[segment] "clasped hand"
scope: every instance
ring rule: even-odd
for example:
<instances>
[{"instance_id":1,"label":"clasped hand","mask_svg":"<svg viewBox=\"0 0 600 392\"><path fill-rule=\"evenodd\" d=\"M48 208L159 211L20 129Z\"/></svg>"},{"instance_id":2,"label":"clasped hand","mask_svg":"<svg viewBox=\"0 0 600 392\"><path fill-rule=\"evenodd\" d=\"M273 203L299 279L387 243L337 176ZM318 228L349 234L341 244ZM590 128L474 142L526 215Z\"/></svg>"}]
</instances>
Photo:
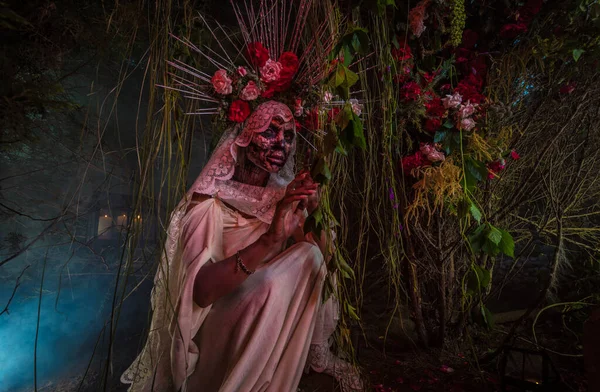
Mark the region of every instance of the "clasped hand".
<instances>
[{"instance_id":1,"label":"clasped hand","mask_svg":"<svg viewBox=\"0 0 600 392\"><path fill-rule=\"evenodd\" d=\"M293 181L288 185L284 198L278 203L273 220L268 232L274 241L281 243L285 242L294 232L300 223L304 218L304 212L309 204L309 199L313 205L317 194L319 184L314 182L309 172L305 170L299 173Z\"/></svg>"}]
</instances>

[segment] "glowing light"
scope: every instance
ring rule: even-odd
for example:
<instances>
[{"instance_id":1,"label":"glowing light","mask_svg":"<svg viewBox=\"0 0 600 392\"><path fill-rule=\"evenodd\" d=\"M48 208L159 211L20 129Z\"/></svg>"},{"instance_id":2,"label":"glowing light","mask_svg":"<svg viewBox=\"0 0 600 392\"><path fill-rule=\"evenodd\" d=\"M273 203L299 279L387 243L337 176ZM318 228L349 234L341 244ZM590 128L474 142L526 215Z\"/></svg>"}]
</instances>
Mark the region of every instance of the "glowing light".
<instances>
[{"instance_id":1,"label":"glowing light","mask_svg":"<svg viewBox=\"0 0 600 392\"><path fill-rule=\"evenodd\" d=\"M105 214L104 217L107 218L109 216Z\"/></svg>"}]
</instances>

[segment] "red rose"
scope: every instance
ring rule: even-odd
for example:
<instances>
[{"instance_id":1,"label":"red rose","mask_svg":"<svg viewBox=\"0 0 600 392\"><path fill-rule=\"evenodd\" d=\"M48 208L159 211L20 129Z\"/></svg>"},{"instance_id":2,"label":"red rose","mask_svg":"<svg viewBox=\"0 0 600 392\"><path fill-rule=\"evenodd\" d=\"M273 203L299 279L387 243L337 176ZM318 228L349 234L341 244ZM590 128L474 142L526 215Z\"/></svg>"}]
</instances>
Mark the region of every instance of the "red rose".
<instances>
[{"instance_id":1,"label":"red rose","mask_svg":"<svg viewBox=\"0 0 600 392\"><path fill-rule=\"evenodd\" d=\"M439 75L440 71L436 71L432 72L425 72L423 76L423 77L427 84L431 83L435 78L435 77Z\"/></svg>"},{"instance_id":2,"label":"red rose","mask_svg":"<svg viewBox=\"0 0 600 392\"><path fill-rule=\"evenodd\" d=\"M430 164L430 163L426 158L423 153L419 150L415 154L408 156L403 157L401 160L401 165L402 169L405 174L411 174L412 171L417 168L423 166Z\"/></svg>"},{"instance_id":3,"label":"red rose","mask_svg":"<svg viewBox=\"0 0 600 392\"><path fill-rule=\"evenodd\" d=\"M419 98L421 94L421 90L419 86L416 82L412 81L407 83L402 86L401 94L401 98L406 101L415 101Z\"/></svg>"},{"instance_id":4,"label":"red rose","mask_svg":"<svg viewBox=\"0 0 600 392\"><path fill-rule=\"evenodd\" d=\"M473 49L474 47L477 43L478 39L478 35L475 31L468 29L467 29L463 31L462 46L463 47L467 49Z\"/></svg>"},{"instance_id":5,"label":"red rose","mask_svg":"<svg viewBox=\"0 0 600 392\"><path fill-rule=\"evenodd\" d=\"M229 109L228 116L229 120L239 123L244 122L251 112L250 105L246 102L242 100L236 100L231 103Z\"/></svg>"},{"instance_id":6,"label":"red rose","mask_svg":"<svg viewBox=\"0 0 600 392\"><path fill-rule=\"evenodd\" d=\"M259 42L254 42L247 45L247 54L250 61L254 66L259 67L263 67L269 58L269 51Z\"/></svg>"},{"instance_id":7,"label":"red rose","mask_svg":"<svg viewBox=\"0 0 600 392\"><path fill-rule=\"evenodd\" d=\"M501 30L500 31L500 36L503 38L507 39L511 39L515 38L519 35L528 31L528 28L526 24L522 23L517 23L519 24L509 24L502 26Z\"/></svg>"},{"instance_id":8,"label":"red rose","mask_svg":"<svg viewBox=\"0 0 600 392\"><path fill-rule=\"evenodd\" d=\"M436 97L432 99L432 100L425 103L426 111L427 115L428 115L432 117L442 117L446 114L446 109L444 108L443 103L439 97Z\"/></svg>"},{"instance_id":9,"label":"red rose","mask_svg":"<svg viewBox=\"0 0 600 392\"><path fill-rule=\"evenodd\" d=\"M480 94L478 89L474 86L466 81L467 80L462 80L457 86L454 91L458 93L462 96L462 101L464 102L469 101L474 104L480 104L484 102L486 98L481 94Z\"/></svg>"},{"instance_id":10,"label":"red rose","mask_svg":"<svg viewBox=\"0 0 600 392\"><path fill-rule=\"evenodd\" d=\"M401 43L399 48L393 48L391 51L393 58L400 62L408 60L412 58L412 53L410 47L407 45L409 44Z\"/></svg>"},{"instance_id":11,"label":"red rose","mask_svg":"<svg viewBox=\"0 0 600 392\"><path fill-rule=\"evenodd\" d=\"M441 119L439 118L430 118L426 120L425 125L425 129L427 132L434 133L441 127Z\"/></svg>"},{"instance_id":12,"label":"red rose","mask_svg":"<svg viewBox=\"0 0 600 392\"><path fill-rule=\"evenodd\" d=\"M474 74L470 74L465 78L463 79L464 83L468 84L472 86L477 90L479 91L482 89L483 85L483 79L479 76Z\"/></svg>"},{"instance_id":13,"label":"red rose","mask_svg":"<svg viewBox=\"0 0 600 392\"><path fill-rule=\"evenodd\" d=\"M294 53L290 52L283 52L280 57L279 60L283 68L280 75L280 78L284 78L284 77L289 75L290 80L294 76L297 71L299 66L299 62L298 58Z\"/></svg>"}]
</instances>

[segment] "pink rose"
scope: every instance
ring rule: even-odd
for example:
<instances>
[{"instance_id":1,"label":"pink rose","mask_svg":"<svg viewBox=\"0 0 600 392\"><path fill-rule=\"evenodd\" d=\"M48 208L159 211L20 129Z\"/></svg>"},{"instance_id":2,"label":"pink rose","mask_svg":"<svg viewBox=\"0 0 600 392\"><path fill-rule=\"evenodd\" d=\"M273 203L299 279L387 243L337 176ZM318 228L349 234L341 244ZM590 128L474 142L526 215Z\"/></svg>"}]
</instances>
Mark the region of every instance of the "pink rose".
<instances>
[{"instance_id":1,"label":"pink rose","mask_svg":"<svg viewBox=\"0 0 600 392\"><path fill-rule=\"evenodd\" d=\"M333 98L333 94L331 92L327 91L324 93L323 100L326 103L330 103Z\"/></svg>"},{"instance_id":2,"label":"pink rose","mask_svg":"<svg viewBox=\"0 0 600 392\"><path fill-rule=\"evenodd\" d=\"M215 90L218 94L227 95L232 93L232 80L228 76L226 70L221 69L216 71L211 80L211 82Z\"/></svg>"},{"instance_id":3,"label":"pink rose","mask_svg":"<svg viewBox=\"0 0 600 392\"><path fill-rule=\"evenodd\" d=\"M247 71L244 66L239 66L237 69L238 74L242 77L246 76L247 75Z\"/></svg>"},{"instance_id":4,"label":"pink rose","mask_svg":"<svg viewBox=\"0 0 600 392\"><path fill-rule=\"evenodd\" d=\"M261 80L266 83L268 83L276 81L280 78L280 74L283 67L282 67L281 63L268 59L263 67L260 68Z\"/></svg>"},{"instance_id":5,"label":"pink rose","mask_svg":"<svg viewBox=\"0 0 600 392\"><path fill-rule=\"evenodd\" d=\"M363 105L359 103L357 99L350 99L349 101L351 105L353 113L358 116L359 116L363 113L362 112Z\"/></svg>"},{"instance_id":6,"label":"pink rose","mask_svg":"<svg viewBox=\"0 0 600 392\"><path fill-rule=\"evenodd\" d=\"M464 130L468 131L472 130L475 126L476 125L475 121L471 118L463 118L460 123L460 128Z\"/></svg>"},{"instance_id":7,"label":"pink rose","mask_svg":"<svg viewBox=\"0 0 600 392\"><path fill-rule=\"evenodd\" d=\"M242 100L249 101L255 100L260 94L260 90L259 88L254 81L249 81L245 87L241 90L240 97Z\"/></svg>"},{"instance_id":8,"label":"pink rose","mask_svg":"<svg viewBox=\"0 0 600 392\"><path fill-rule=\"evenodd\" d=\"M445 159L444 153L436 149L435 145L428 143L427 144L423 143L422 143L420 147L420 151L424 154L429 161L434 162L440 161L444 161Z\"/></svg>"},{"instance_id":9,"label":"pink rose","mask_svg":"<svg viewBox=\"0 0 600 392\"><path fill-rule=\"evenodd\" d=\"M468 104L462 104L459 109L458 111L461 118L466 118L470 116L475 113L476 107L478 105L474 105L469 102L466 103Z\"/></svg>"},{"instance_id":10,"label":"pink rose","mask_svg":"<svg viewBox=\"0 0 600 392\"><path fill-rule=\"evenodd\" d=\"M455 108L459 106L461 104L462 100L462 96L458 93L454 93L453 95L446 95L446 98L443 98L442 101L444 105L444 108L448 109L451 108Z\"/></svg>"}]
</instances>

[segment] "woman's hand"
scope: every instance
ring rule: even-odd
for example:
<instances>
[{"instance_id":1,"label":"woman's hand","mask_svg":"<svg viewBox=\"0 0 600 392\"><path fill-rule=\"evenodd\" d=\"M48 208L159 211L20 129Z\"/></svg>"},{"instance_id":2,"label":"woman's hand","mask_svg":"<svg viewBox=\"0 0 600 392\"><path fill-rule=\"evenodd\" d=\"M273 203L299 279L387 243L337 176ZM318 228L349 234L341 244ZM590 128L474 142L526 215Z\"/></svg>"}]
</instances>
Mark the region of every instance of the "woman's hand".
<instances>
[{"instance_id":1,"label":"woman's hand","mask_svg":"<svg viewBox=\"0 0 600 392\"><path fill-rule=\"evenodd\" d=\"M283 244L294 232L299 225L300 221L304 219L304 211L307 207L309 197L316 195L319 184L315 183L310 176L309 171L302 171L288 186L284 198L278 203L272 223L267 233L272 241L276 243Z\"/></svg>"}]
</instances>

